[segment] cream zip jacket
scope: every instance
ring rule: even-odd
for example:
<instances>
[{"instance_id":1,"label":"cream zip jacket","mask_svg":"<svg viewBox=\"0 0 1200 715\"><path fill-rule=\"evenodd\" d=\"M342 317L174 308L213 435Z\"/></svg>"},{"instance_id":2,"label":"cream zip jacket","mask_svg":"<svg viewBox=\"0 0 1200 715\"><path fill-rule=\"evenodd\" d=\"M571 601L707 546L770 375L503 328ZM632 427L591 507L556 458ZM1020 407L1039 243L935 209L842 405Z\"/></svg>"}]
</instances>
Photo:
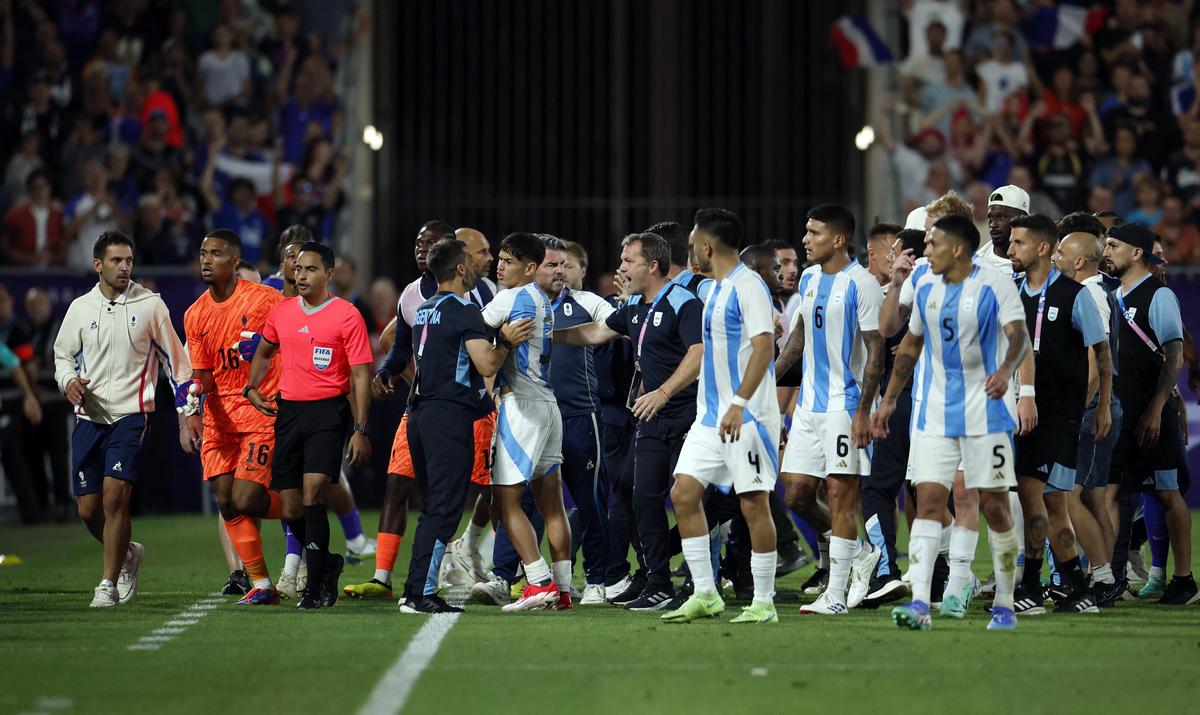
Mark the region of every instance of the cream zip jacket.
<instances>
[{"instance_id":1,"label":"cream zip jacket","mask_svg":"<svg viewBox=\"0 0 1200 715\"><path fill-rule=\"evenodd\" d=\"M190 378L192 371L187 353L172 325L167 307L159 295L131 281L128 289L113 302L105 298L97 285L88 293L75 299L68 308L55 342L55 378L60 390L65 393L67 384L76 377L89 378L84 405L75 411L79 417L100 424L111 424L125 416L154 411L158 368L161 363L173 389ZM173 403L174 394L167 398Z\"/></svg>"}]
</instances>

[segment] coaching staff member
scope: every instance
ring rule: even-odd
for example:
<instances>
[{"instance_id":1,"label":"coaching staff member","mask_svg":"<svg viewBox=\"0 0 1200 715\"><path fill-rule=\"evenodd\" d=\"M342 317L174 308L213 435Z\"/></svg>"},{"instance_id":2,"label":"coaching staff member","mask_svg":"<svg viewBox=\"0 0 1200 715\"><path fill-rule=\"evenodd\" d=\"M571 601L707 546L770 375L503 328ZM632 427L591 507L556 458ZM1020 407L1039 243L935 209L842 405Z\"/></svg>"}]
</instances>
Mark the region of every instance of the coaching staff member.
<instances>
[{"instance_id":1,"label":"coaching staff member","mask_svg":"<svg viewBox=\"0 0 1200 715\"><path fill-rule=\"evenodd\" d=\"M492 345L491 332L485 325L479 307L464 296L475 287L476 278L461 241L443 238L429 249L426 262L437 283L437 292L421 304L415 313L411 349L416 361L416 375L408 419L407 437L422 508L414 537L412 553L401 611L405 613L441 613L462 611L445 603L437 594L437 577L444 549L461 521L474 462L474 423L480 416L480 397L486 393L483 378L496 375L513 345L527 340L533 333L533 322L527 318L502 325L498 345Z\"/></svg>"},{"instance_id":2,"label":"coaching staff member","mask_svg":"<svg viewBox=\"0 0 1200 715\"><path fill-rule=\"evenodd\" d=\"M336 601L343 560L340 555L328 553L329 537L325 488L339 477L346 432L353 414L353 431L346 454L353 465L363 464L371 454L366 421L369 407L372 356L363 317L351 303L329 294L327 287L333 273L335 258L331 249L314 241L302 244L296 263L296 284L299 295L279 302L268 315L252 364L244 395L258 410L275 417L276 450L272 466L272 488L280 493L284 518L305 548L309 582L296 607L306 609L332 606ZM276 351L282 351L282 370L277 398L264 396L257 390Z\"/></svg>"}]
</instances>

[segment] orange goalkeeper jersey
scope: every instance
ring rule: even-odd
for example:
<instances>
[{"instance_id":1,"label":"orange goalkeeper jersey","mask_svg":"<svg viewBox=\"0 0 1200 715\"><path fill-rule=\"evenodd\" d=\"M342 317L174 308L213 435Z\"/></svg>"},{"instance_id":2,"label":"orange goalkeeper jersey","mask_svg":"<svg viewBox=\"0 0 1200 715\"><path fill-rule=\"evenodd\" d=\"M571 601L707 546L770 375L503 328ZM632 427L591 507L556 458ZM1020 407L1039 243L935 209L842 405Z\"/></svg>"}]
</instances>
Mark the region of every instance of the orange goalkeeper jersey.
<instances>
[{"instance_id":1,"label":"orange goalkeeper jersey","mask_svg":"<svg viewBox=\"0 0 1200 715\"><path fill-rule=\"evenodd\" d=\"M212 299L210 291L206 290L184 314L184 328L193 370L212 370L215 387L204 399L204 426L231 432L271 432L274 419L259 412L241 394L249 379L249 363L241 361L237 348L242 332L261 333L265 319L275 305L283 299L280 292L270 287L239 279L232 296L220 304ZM280 364L277 354L259 388L262 395L272 397L277 392Z\"/></svg>"}]
</instances>

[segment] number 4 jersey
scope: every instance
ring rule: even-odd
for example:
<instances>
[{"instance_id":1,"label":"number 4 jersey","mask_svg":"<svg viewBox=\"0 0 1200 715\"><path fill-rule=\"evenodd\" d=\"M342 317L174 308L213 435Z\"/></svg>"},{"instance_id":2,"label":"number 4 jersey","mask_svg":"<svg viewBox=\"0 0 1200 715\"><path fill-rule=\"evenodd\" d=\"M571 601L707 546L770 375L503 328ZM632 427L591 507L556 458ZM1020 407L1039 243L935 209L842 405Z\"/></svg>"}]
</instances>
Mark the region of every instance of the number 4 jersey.
<instances>
[{"instance_id":1,"label":"number 4 jersey","mask_svg":"<svg viewBox=\"0 0 1200 715\"><path fill-rule=\"evenodd\" d=\"M241 394L249 376L249 363L242 362L236 348L243 332L261 332L267 315L283 298L279 292L267 286L239 280L233 293L227 300L217 303L207 289L184 314L184 329L189 353L194 370L212 370L214 386L205 398L203 411L205 428L242 433L271 432L274 420L256 410ZM276 394L280 368L277 354L260 386L261 394L269 396Z\"/></svg>"}]
</instances>

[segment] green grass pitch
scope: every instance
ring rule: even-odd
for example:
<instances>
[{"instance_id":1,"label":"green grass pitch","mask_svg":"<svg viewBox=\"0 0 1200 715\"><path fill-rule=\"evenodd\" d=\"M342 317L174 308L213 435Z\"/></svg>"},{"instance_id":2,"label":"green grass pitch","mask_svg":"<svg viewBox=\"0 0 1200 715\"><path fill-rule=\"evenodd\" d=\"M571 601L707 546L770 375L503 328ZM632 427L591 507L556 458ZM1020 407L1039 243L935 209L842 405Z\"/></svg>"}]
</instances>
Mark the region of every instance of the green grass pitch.
<instances>
[{"instance_id":1,"label":"green grass pitch","mask_svg":"<svg viewBox=\"0 0 1200 715\"><path fill-rule=\"evenodd\" d=\"M988 633L981 603L961 623L937 618L932 633L899 631L882 608L833 619L797 615L795 599L779 604L781 622L773 626L734 626L728 623L738 606L731 603L724 619L673 627L660 624L656 614L632 614L610 607L579 608L565 613L501 614L498 608L470 605L411 688L404 712L716 713L837 712L891 713L1186 712L1197 706L1200 662L1200 607L1168 608L1125 602L1096 616L1026 617L1015 633ZM394 601L358 602L342 600L331 610L301 613L290 607L233 608L233 598L212 599L226 575L213 518L178 516L134 520L134 536L147 547L139 598L127 606L95 611L87 607L99 576L100 550L79 524L30 528L0 527L0 553L20 554L25 564L0 568L0 713L206 713L243 712L357 713L426 620L400 614ZM267 525L265 543L272 570L282 563L282 540L275 525ZM342 584L369 579L374 566L348 566ZM780 581L781 595L796 591L811 567ZM977 570L986 572L986 538L981 538ZM158 650L130 650L139 643L157 643ZM402 571L407 565L406 547L397 562ZM343 548L335 523L334 549Z\"/></svg>"}]
</instances>

